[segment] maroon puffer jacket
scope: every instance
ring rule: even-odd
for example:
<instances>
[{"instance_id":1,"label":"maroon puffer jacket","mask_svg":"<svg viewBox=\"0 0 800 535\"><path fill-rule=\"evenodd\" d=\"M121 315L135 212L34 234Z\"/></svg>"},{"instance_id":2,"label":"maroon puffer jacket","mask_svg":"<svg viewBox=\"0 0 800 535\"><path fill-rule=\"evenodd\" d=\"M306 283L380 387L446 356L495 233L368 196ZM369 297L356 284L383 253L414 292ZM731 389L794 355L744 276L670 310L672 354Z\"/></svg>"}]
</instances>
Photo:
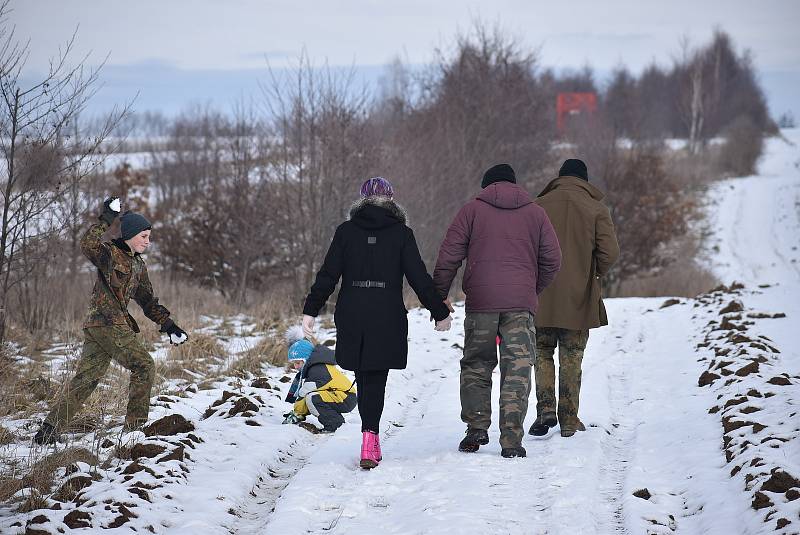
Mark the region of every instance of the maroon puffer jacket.
<instances>
[{"instance_id":1,"label":"maroon puffer jacket","mask_svg":"<svg viewBox=\"0 0 800 535\"><path fill-rule=\"evenodd\" d=\"M538 308L538 294L553 281L560 267L561 254L557 236L545 211L535 203L522 187L508 182L499 182L487 186L476 199L469 202L461 209L450 226L440 248L433 276L435 287L444 298L448 295L452 282L463 260L467 260L463 281L463 290L466 295L466 311L471 312L502 312L528 310L534 315Z\"/></svg>"}]
</instances>

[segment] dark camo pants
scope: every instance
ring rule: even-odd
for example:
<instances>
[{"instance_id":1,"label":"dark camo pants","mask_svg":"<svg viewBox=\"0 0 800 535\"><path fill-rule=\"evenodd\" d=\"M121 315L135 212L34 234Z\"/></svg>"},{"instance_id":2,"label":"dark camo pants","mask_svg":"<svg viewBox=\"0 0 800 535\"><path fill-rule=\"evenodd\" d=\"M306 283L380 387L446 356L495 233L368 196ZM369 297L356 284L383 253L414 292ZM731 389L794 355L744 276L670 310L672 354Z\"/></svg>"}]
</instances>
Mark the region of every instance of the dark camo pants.
<instances>
[{"instance_id":1,"label":"dark camo pants","mask_svg":"<svg viewBox=\"0 0 800 535\"><path fill-rule=\"evenodd\" d=\"M154 361L132 330L126 326L109 326L107 327L91 327L84 329L85 341L75 375L45 421L58 429L62 429L71 421L107 371L112 359L130 371L130 381L126 419L126 423L133 424L145 422L148 416L150 394L155 372Z\"/></svg>"},{"instance_id":2,"label":"dark camo pants","mask_svg":"<svg viewBox=\"0 0 800 535\"><path fill-rule=\"evenodd\" d=\"M562 430L576 430L579 421L578 416L582 361L589 334L589 330L575 330L547 327L539 327L536 333L536 357L534 366L537 402L537 415L541 417L548 412L557 412L558 419ZM556 411L555 392L555 376L554 355L557 345L559 349L559 397Z\"/></svg>"},{"instance_id":3,"label":"dark camo pants","mask_svg":"<svg viewBox=\"0 0 800 535\"><path fill-rule=\"evenodd\" d=\"M487 430L491 422L491 403L492 373L498 362L496 340L497 334L501 336L500 355L500 445L505 448L520 446L524 435L523 425L527 411L530 388L530 374L535 351L533 339L535 332L532 314L526 312L475 313L467 312L464 324L465 330L464 356L461 360L460 391L462 409L461 418L470 428Z\"/></svg>"}]
</instances>

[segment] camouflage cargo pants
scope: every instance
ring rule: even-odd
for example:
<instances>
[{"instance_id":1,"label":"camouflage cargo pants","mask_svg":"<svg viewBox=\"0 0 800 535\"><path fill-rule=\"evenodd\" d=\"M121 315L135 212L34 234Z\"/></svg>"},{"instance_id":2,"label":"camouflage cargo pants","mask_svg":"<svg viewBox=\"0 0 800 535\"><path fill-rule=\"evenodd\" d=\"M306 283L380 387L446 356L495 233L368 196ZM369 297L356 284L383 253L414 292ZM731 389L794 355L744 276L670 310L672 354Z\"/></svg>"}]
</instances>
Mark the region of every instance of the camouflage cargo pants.
<instances>
[{"instance_id":1,"label":"camouflage cargo pants","mask_svg":"<svg viewBox=\"0 0 800 535\"><path fill-rule=\"evenodd\" d=\"M537 413L539 417L548 412L556 412L562 429L575 431L579 426L578 412L581 381L581 365L589 334L589 330L574 330L546 327L539 327L536 333L536 357L534 365L537 402ZM557 346L559 350L559 397L556 411L555 390L555 375L554 354Z\"/></svg>"},{"instance_id":2,"label":"camouflage cargo pants","mask_svg":"<svg viewBox=\"0 0 800 535\"><path fill-rule=\"evenodd\" d=\"M534 354L534 330L533 316L528 312L476 313L468 312L464 321L465 333L464 355L460 362L461 368L460 380L461 418L470 428L487 430L491 422L491 403L492 373L498 362L496 336L501 335L500 356L500 445L505 448L520 446L524 435L523 424L527 412L530 389L530 377Z\"/></svg>"},{"instance_id":3,"label":"camouflage cargo pants","mask_svg":"<svg viewBox=\"0 0 800 535\"><path fill-rule=\"evenodd\" d=\"M126 419L127 424L140 424L148 418L150 394L155 374L154 361L132 330L126 326L107 326L84 328L85 340L76 373L45 421L58 429L62 429L71 421L107 371L112 359L130 371L130 381Z\"/></svg>"}]
</instances>

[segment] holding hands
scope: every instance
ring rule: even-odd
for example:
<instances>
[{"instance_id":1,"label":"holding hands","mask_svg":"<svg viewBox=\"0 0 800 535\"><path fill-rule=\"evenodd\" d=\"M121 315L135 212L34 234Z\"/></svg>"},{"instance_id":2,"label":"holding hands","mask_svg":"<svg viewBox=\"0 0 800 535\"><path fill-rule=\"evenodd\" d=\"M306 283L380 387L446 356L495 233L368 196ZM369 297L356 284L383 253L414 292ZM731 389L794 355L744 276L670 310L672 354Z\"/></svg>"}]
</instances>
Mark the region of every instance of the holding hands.
<instances>
[{"instance_id":1,"label":"holding hands","mask_svg":"<svg viewBox=\"0 0 800 535\"><path fill-rule=\"evenodd\" d=\"M452 325L452 316L448 316L448 317L440 321L436 321L435 330L438 331L449 331Z\"/></svg>"},{"instance_id":2,"label":"holding hands","mask_svg":"<svg viewBox=\"0 0 800 535\"><path fill-rule=\"evenodd\" d=\"M451 327L452 323L452 317L450 314L448 317L440 321L436 321L435 328L436 331L449 331ZM454 312L454 308L449 298L444 299L444 303L452 314ZM431 320L434 320L433 315L431 315Z\"/></svg>"}]
</instances>

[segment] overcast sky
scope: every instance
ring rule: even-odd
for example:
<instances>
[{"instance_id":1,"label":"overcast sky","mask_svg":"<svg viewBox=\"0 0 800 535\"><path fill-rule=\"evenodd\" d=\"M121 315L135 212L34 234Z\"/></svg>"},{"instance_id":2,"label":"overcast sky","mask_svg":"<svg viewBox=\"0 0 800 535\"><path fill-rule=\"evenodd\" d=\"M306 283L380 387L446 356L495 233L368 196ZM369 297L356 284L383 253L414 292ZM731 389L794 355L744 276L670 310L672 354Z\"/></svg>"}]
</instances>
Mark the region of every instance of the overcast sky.
<instances>
[{"instance_id":1,"label":"overcast sky","mask_svg":"<svg viewBox=\"0 0 800 535\"><path fill-rule=\"evenodd\" d=\"M90 52L95 63L109 55L110 81L116 88L121 82L114 78L126 73L124 84L137 85L136 71L151 78L153 66L182 73L263 69L266 56L272 66L279 67L295 60L304 46L314 62L335 65L384 65L397 55L412 65L430 62L434 47L451 45L456 34L468 30L475 19L496 23L527 46L540 48L542 64L559 68L578 68L588 63L604 73L623 62L635 71L654 60L665 65L678 52L680 36L688 36L695 44L707 41L716 25L729 32L739 47L752 49L770 99L779 101L780 106L800 110L800 39L797 25L800 20L800 1L791 0L695 0L548 1L512 0L488 2L441 0L430 2L410 0L392 2L375 0L282 2L246 0L131 0L11 0L8 21L16 26L17 38L30 40L29 73L45 69L48 60L78 27L77 52Z\"/></svg>"}]
</instances>

